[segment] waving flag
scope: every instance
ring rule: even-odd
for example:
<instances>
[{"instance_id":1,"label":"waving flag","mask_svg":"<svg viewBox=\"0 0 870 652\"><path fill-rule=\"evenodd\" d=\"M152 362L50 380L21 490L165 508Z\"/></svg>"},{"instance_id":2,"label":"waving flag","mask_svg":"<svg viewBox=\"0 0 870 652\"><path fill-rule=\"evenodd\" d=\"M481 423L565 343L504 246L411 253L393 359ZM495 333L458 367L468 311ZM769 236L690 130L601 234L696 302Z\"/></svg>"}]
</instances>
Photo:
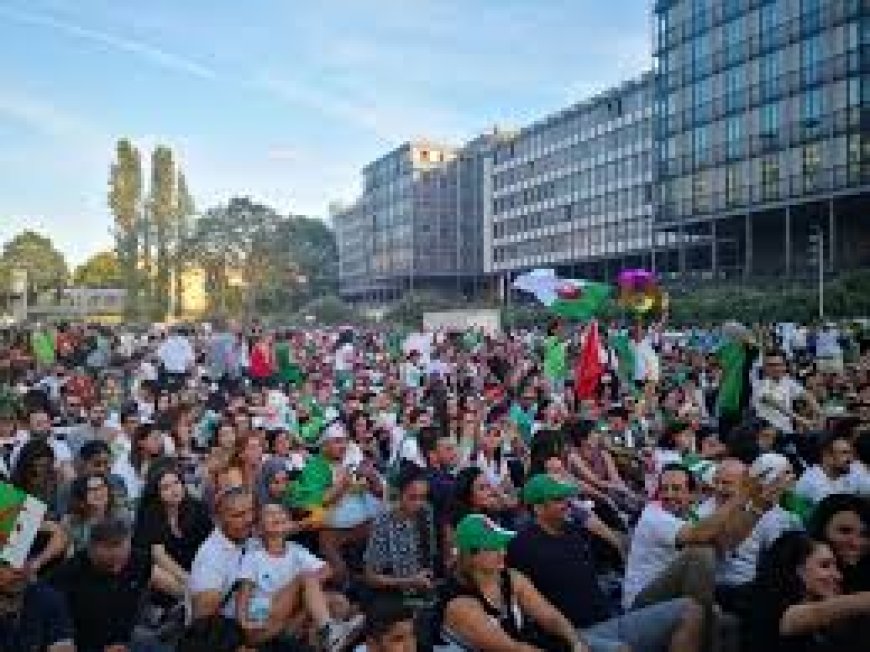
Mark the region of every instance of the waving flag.
<instances>
[{"instance_id":1,"label":"waving flag","mask_svg":"<svg viewBox=\"0 0 870 652\"><path fill-rule=\"evenodd\" d=\"M574 368L574 388L578 400L585 400L597 398L600 381L603 373L603 366L600 359L601 345L598 328L596 321L592 321L589 325L587 332Z\"/></svg>"},{"instance_id":2,"label":"waving flag","mask_svg":"<svg viewBox=\"0 0 870 652\"><path fill-rule=\"evenodd\" d=\"M553 269L535 269L516 278L512 284L513 288L533 294L537 300L549 308L556 314L567 318L588 319L598 314L610 298L612 290L609 285L585 280L559 278Z\"/></svg>"}]
</instances>

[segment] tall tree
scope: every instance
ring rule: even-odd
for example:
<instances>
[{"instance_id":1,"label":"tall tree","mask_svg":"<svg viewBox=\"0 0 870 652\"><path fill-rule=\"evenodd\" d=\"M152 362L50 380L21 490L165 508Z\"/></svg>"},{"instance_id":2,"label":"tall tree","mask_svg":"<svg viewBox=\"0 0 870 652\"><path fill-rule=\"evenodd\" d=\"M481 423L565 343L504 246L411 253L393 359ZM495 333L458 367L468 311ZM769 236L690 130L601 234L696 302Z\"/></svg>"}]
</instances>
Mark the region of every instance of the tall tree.
<instances>
[{"instance_id":1,"label":"tall tree","mask_svg":"<svg viewBox=\"0 0 870 652\"><path fill-rule=\"evenodd\" d=\"M124 275L117 254L113 251L103 251L95 254L76 268L73 277L74 284L78 287L95 288L114 288L123 287Z\"/></svg>"},{"instance_id":2,"label":"tall tree","mask_svg":"<svg viewBox=\"0 0 870 652\"><path fill-rule=\"evenodd\" d=\"M190 253L191 222L195 213L195 207L193 199L189 191L184 173L178 170L174 219L173 275L174 281L174 315L179 318L183 313L183 279Z\"/></svg>"},{"instance_id":3,"label":"tall tree","mask_svg":"<svg viewBox=\"0 0 870 652\"><path fill-rule=\"evenodd\" d=\"M140 234L143 230L142 199L142 190L143 186L140 154L128 139L120 139L116 147L116 158L111 167L110 173L108 203L114 217L114 233L117 253L123 276L123 285L127 292L125 307L128 319L141 317L139 259ZM147 281L147 274L143 275Z\"/></svg>"},{"instance_id":4,"label":"tall tree","mask_svg":"<svg viewBox=\"0 0 870 652\"><path fill-rule=\"evenodd\" d=\"M34 298L43 291L54 290L59 294L68 281L69 272L65 258L54 246L50 239L33 231L27 230L18 234L5 244L0 255L0 287L5 293L10 287L12 271L16 269L23 269L27 271L28 293Z\"/></svg>"},{"instance_id":5,"label":"tall tree","mask_svg":"<svg viewBox=\"0 0 870 652\"><path fill-rule=\"evenodd\" d=\"M161 320L167 316L169 307L170 276L172 263L170 253L173 218L176 209L175 198L175 169L172 151L166 146L157 146L152 155L151 185L150 189L149 210L156 240L156 268L152 314L155 319Z\"/></svg>"}]
</instances>

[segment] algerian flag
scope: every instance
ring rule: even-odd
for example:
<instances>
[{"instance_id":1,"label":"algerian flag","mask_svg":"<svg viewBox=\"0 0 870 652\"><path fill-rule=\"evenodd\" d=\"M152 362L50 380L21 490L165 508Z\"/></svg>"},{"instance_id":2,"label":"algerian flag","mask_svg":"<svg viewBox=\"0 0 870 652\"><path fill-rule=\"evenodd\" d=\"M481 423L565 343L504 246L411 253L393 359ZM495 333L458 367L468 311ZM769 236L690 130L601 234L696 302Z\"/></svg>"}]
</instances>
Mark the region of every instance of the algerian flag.
<instances>
[{"instance_id":1,"label":"algerian flag","mask_svg":"<svg viewBox=\"0 0 870 652\"><path fill-rule=\"evenodd\" d=\"M553 269L536 269L519 276L514 281L511 287L533 294L541 303L549 308L556 314L567 318L588 319L598 314L611 296L612 290L610 285L584 280L559 278Z\"/></svg>"},{"instance_id":2,"label":"algerian flag","mask_svg":"<svg viewBox=\"0 0 870 652\"><path fill-rule=\"evenodd\" d=\"M550 379L560 380L565 378L567 374L567 362L566 358L567 348L567 343L561 340L556 335L552 335L545 338L543 343L544 353L544 357L543 362L545 375Z\"/></svg>"},{"instance_id":3,"label":"algerian flag","mask_svg":"<svg viewBox=\"0 0 870 652\"><path fill-rule=\"evenodd\" d=\"M0 559L16 568L20 568L24 565L46 511L46 505L37 499L9 484L0 483Z\"/></svg>"}]
</instances>

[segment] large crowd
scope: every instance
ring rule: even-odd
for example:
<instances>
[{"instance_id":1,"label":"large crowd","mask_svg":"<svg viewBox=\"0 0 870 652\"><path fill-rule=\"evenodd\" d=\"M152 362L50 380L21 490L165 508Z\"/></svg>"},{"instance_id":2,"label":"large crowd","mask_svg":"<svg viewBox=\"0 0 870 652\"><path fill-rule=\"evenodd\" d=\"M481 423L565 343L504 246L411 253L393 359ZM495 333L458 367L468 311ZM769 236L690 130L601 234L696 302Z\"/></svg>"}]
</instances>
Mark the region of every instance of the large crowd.
<instances>
[{"instance_id":1,"label":"large crowd","mask_svg":"<svg viewBox=\"0 0 870 652\"><path fill-rule=\"evenodd\" d=\"M861 631L870 621L870 341L865 331L846 325L720 325L669 333L659 324L582 326L555 320L536 330L400 333L396 330L347 328L279 330L231 322L142 329L85 324L35 325L7 333L0 346L0 496L16 490L45 507L25 559L0 558L0 652L250 652L313 651L646 652L846 652L869 649ZM0 544L8 544L23 513L0 505Z\"/></svg>"}]
</instances>

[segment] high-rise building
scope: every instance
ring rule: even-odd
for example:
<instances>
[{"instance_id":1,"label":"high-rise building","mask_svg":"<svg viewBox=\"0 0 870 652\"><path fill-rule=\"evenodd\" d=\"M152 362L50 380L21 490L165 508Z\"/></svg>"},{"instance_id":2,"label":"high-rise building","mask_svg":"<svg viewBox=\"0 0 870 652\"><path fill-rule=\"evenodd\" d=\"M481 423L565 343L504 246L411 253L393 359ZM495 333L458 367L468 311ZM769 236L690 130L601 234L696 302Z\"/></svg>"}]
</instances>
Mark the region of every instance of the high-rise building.
<instances>
[{"instance_id":1,"label":"high-rise building","mask_svg":"<svg viewBox=\"0 0 870 652\"><path fill-rule=\"evenodd\" d=\"M393 301L408 291L431 290L466 295L476 294L482 288L483 254L483 182L484 158L501 136L498 131L481 135L460 148L423 141L409 141L363 168L363 193L353 205L335 211L332 216L339 247L339 293L346 299L371 302Z\"/></svg>"},{"instance_id":2,"label":"high-rise building","mask_svg":"<svg viewBox=\"0 0 870 652\"><path fill-rule=\"evenodd\" d=\"M723 279L747 277L789 278L811 273L811 242L823 236L826 266L835 270L870 264L870 46L870 2L866 0L657 0L654 7L654 51L657 85L656 225L662 244L656 247L656 267L667 276Z\"/></svg>"},{"instance_id":3,"label":"high-rise building","mask_svg":"<svg viewBox=\"0 0 870 652\"><path fill-rule=\"evenodd\" d=\"M653 77L649 73L531 124L496 146L491 157L487 159L486 191L484 266L487 273L505 278L514 271L536 267L555 267L564 272L590 278L611 278L624 266L649 265L652 235Z\"/></svg>"}]
</instances>

